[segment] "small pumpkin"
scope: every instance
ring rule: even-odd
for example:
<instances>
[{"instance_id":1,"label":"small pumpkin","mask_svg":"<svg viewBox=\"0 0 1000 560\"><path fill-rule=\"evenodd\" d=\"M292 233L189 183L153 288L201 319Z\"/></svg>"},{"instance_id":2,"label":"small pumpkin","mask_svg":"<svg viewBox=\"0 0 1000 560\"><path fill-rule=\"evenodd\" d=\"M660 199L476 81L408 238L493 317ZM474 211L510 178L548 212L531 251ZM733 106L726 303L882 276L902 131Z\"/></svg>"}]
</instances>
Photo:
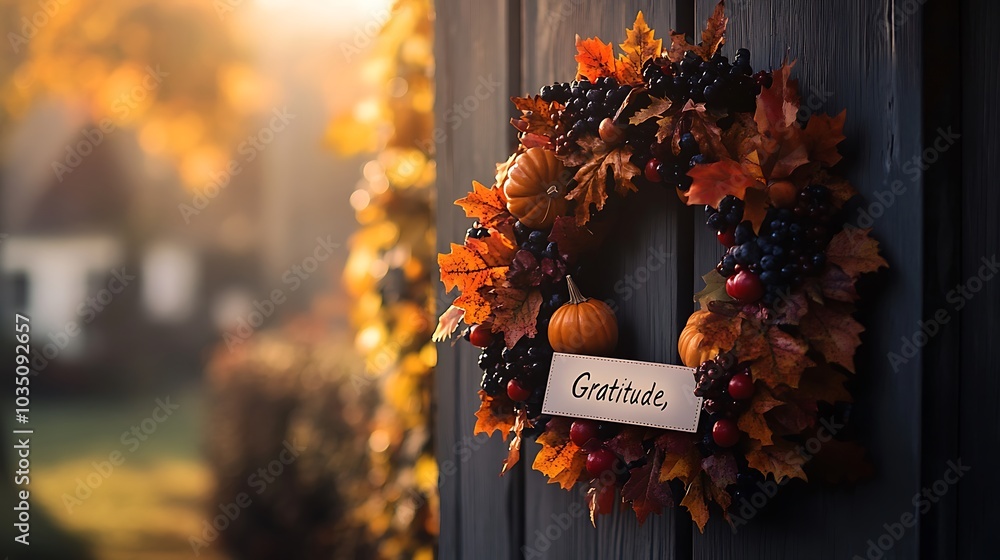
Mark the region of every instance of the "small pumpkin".
<instances>
[{"instance_id":1,"label":"small pumpkin","mask_svg":"<svg viewBox=\"0 0 1000 560\"><path fill-rule=\"evenodd\" d=\"M551 347L558 352L603 356L609 356L614 352L618 338L618 327L616 317L613 311L605 302L584 297L570 276L566 276L571 301L558 308L549 321L548 336Z\"/></svg>"},{"instance_id":2,"label":"small pumpkin","mask_svg":"<svg viewBox=\"0 0 1000 560\"><path fill-rule=\"evenodd\" d=\"M690 316L687 324L680 334L678 342L678 350L682 363L688 367L697 367L706 360L712 359L721 352L719 347L705 343L705 335L698 330L697 326L701 321L701 316L712 312L707 310L697 310Z\"/></svg>"},{"instance_id":3,"label":"small pumpkin","mask_svg":"<svg viewBox=\"0 0 1000 560\"><path fill-rule=\"evenodd\" d=\"M565 168L552 151L533 146L517 156L508 172L503 188L508 211L531 229L546 229L552 226L556 217L565 214L569 203L565 198L565 183L560 180Z\"/></svg>"}]
</instances>

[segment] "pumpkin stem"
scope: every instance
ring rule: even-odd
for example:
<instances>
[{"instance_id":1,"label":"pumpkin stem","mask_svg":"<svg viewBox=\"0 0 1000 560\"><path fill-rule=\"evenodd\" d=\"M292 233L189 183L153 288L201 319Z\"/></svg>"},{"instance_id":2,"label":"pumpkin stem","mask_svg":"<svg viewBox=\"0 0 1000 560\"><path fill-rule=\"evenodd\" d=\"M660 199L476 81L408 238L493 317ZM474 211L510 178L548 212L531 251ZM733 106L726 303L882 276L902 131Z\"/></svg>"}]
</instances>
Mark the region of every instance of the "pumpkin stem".
<instances>
[{"instance_id":1,"label":"pumpkin stem","mask_svg":"<svg viewBox=\"0 0 1000 560\"><path fill-rule=\"evenodd\" d=\"M570 299L570 303L576 305L585 302L588 298L584 297L575 283L572 279L570 275L566 276Z\"/></svg>"}]
</instances>

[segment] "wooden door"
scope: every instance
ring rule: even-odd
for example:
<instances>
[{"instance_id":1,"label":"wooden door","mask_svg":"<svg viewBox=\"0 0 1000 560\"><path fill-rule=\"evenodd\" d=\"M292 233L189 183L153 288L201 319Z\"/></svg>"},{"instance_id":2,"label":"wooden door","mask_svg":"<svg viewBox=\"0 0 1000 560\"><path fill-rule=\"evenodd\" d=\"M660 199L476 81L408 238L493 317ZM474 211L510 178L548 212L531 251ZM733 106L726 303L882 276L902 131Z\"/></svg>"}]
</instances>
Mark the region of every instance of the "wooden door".
<instances>
[{"instance_id":1,"label":"wooden door","mask_svg":"<svg viewBox=\"0 0 1000 560\"><path fill-rule=\"evenodd\" d=\"M1000 437L997 327L1000 289L988 282L963 310L947 300L951 287L972 277L998 249L998 194L987 186L998 170L988 141L998 125L997 34L989 27L1000 22L996 3L968 1L961 5L940 0L732 0L726 54L744 45L752 51L753 68L778 67L787 55L796 60L804 106L833 114L848 109L840 170L866 198L856 212L867 214L892 269L865 285L860 318L867 328L859 355L857 423L876 469L875 479L850 488L790 483L764 512L736 531L715 517L701 535L682 510L672 510L639 526L631 512L615 513L592 528L586 516L572 516L583 503L579 492L564 492L530 469L536 445L526 442L526 456L511 475L497 479L505 444L472 436L480 373L469 345L441 346L438 374L437 454L441 463L441 558L522 558L527 548L547 541L542 557L656 559L865 558L871 545L905 512L916 512L913 497L940 478L949 461L965 461L974 469L893 542L882 558L992 558L977 542L994 520L998 493L988 465L996 467ZM452 202L469 190L472 180L490 181L494 162L503 161L515 146L514 130L505 124L513 109L507 99L574 76L574 35L618 40L640 9L662 38L672 28L692 33L707 18L716 0L635 1L560 0L477 2L437 0L437 9L438 246L442 252L470 226ZM682 207L673 193L649 191L626 200L633 219L617 234L624 242L602 257L587 292L616 300L623 341L622 354L634 359L677 363L675 340L692 307L691 294L700 288L700 275L719 261L719 245L703 225L703 210ZM627 297L613 289L616 282L644 264L650 247L666 252L667 264ZM902 366L889 360L942 307L953 317ZM950 128L964 137L929 157L925 150ZM553 540L538 536L569 513L573 523Z\"/></svg>"}]
</instances>

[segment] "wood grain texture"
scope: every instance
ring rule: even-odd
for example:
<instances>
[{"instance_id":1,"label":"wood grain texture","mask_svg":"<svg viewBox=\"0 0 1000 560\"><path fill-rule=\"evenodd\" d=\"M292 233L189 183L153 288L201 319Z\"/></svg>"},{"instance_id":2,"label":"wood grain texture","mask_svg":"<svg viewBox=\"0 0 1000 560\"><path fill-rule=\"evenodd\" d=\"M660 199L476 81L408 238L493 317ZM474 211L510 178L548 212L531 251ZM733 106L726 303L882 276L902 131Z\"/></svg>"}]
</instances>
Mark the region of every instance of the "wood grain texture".
<instances>
[{"instance_id":1,"label":"wood grain texture","mask_svg":"<svg viewBox=\"0 0 1000 560\"><path fill-rule=\"evenodd\" d=\"M956 558L984 559L996 557L992 540L998 520L996 505L1000 496L996 479L996 468L1000 463L1000 406L1000 347L995 340L1000 328L1000 277L982 281L982 289L960 311L961 347L961 389L959 451L962 462L973 469L957 485L959 509ZM1000 248L1000 193L995 186L1000 172L997 156L1000 117L997 101L1000 96L1000 76L996 63L1000 50L1000 37L996 31L1000 21L1000 4L986 1L970 1L963 4L962 27L962 122L963 146L961 276L971 294L979 285L972 279L979 276L984 259L996 262Z\"/></svg>"},{"instance_id":2,"label":"wood grain texture","mask_svg":"<svg viewBox=\"0 0 1000 560\"><path fill-rule=\"evenodd\" d=\"M623 203L621 225L600 256L589 263L589 270L580 273L584 293L610 301L616 309L621 331L619 355L640 360L668 362L675 361L679 301L690 301L690 220L685 225L675 222L681 207L674 192L647 189L628 197ZM687 517L670 511L639 526L631 510L600 519L596 530L582 514L542 551L534 543L547 544L540 536L560 515L576 511L584 496L579 491L567 492L546 483L542 474L528 470L525 477L525 543L548 559L627 558L631 559L680 558L676 551L687 549ZM600 36L604 41L621 42L626 28L631 26L638 10L643 11L649 24L664 38L673 24L673 6L660 2L585 2L581 0L550 0L523 3L522 84L526 93L556 81L570 81L576 72L574 36ZM530 465L538 446L529 442L526 465ZM662 265L655 254L668 254ZM684 530L674 530L679 521Z\"/></svg>"},{"instance_id":3,"label":"wood grain texture","mask_svg":"<svg viewBox=\"0 0 1000 560\"><path fill-rule=\"evenodd\" d=\"M435 44L436 66L436 126L440 131L436 145L438 178L437 227L439 252L447 253L451 242L460 241L471 223L452 202L469 191L473 179L490 184L496 162L505 160L510 150L512 137L505 122L510 110L509 96L515 76L510 72L510 39L517 36L509 27L509 2L471 3L454 0L436 1L437 22ZM438 345L439 362L436 374L437 403L436 430L441 496L441 533L438 550L440 559L515 559L521 524L521 477L519 473L497 478L506 449L498 437L488 441L471 436L479 403L477 392L481 376L473 347L462 342L453 346L446 343ZM438 312L443 311L456 295L446 295L439 286ZM455 471L449 474L447 464L455 465Z\"/></svg>"},{"instance_id":4,"label":"wood grain texture","mask_svg":"<svg viewBox=\"0 0 1000 560\"><path fill-rule=\"evenodd\" d=\"M868 543L883 534L883 524L898 521L903 513L915 510L910 499L920 489L921 401L921 360L919 354L895 371L888 362L887 353L900 350L902 336L912 336L919 327L922 284L922 174L903 166L919 155L921 148L921 22L919 16L893 17L896 1L844 0L735 0L729 2L730 30L726 51L731 55L739 46L751 49L753 67L778 67L786 56L799 61L794 74L799 78L804 104L834 114L848 108L847 139L840 147L846 159L839 167L871 204L876 192L887 191L896 180L906 189L874 219L873 228L893 269L865 282L860 319L867 327L857 359L859 367L855 416L878 473L875 479L851 489L828 488L821 485L790 484L757 515L734 534L726 524L714 518L704 535L694 535L694 559L808 558L814 559L864 557ZM918 558L918 529L910 529L882 558ZM697 253L696 270L707 270L718 256L702 246ZM697 0L696 22L703 22L715 4L715 0Z\"/></svg>"}]
</instances>

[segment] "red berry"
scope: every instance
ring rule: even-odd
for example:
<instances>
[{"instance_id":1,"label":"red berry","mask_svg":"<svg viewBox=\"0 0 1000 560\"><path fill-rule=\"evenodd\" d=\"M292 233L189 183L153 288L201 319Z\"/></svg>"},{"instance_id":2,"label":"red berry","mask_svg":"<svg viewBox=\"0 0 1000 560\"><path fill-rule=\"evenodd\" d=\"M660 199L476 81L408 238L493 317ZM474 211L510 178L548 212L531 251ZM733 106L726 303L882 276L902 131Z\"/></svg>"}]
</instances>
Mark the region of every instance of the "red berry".
<instances>
[{"instance_id":1,"label":"red berry","mask_svg":"<svg viewBox=\"0 0 1000 560\"><path fill-rule=\"evenodd\" d=\"M728 393L733 399L740 400L745 400L752 397L755 389L753 381L749 373L743 372L735 375L731 378L728 387Z\"/></svg>"},{"instance_id":2,"label":"red berry","mask_svg":"<svg viewBox=\"0 0 1000 560\"><path fill-rule=\"evenodd\" d=\"M758 275L745 270L740 271L726 281L726 291L729 296L741 302L748 303L756 301L762 297L764 293L764 287Z\"/></svg>"},{"instance_id":3,"label":"red berry","mask_svg":"<svg viewBox=\"0 0 1000 560\"><path fill-rule=\"evenodd\" d=\"M570 438L573 443L581 447L584 447L593 440L598 439L598 422L591 420L575 420L572 424L570 430Z\"/></svg>"},{"instance_id":4,"label":"red berry","mask_svg":"<svg viewBox=\"0 0 1000 560\"><path fill-rule=\"evenodd\" d=\"M489 326L477 324L470 329L469 337L469 341L475 346L482 348L489 346L493 341L493 335Z\"/></svg>"},{"instance_id":5,"label":"red berry","mask_svg":"<svg viewBox=\"0 0 1000 560\"><path fill-rule=\"evenodd\" d=\"M731 447L738 443L741 437L741 434L735 422L730 419L720 419L713 425L712 434L714 442L721 447L726 448Z\"/></svg>"},{"instance_id":6,"label":"red berry","mask_svg":"<svg viewBox=\"0 0 1000 560\"><path fill-rule=\"evenodd\" d=\"M588 453L586 460L586 469L589 475L593 477L598 477L603 473L610 470L614 467L617 457L613 452L606 448L600 448Z\"/></svg>"},{"instance_id":7,"label":"red berry","mask_svg":"<svg viewBox=\"0 0 1000 560\"><path fill-rule=\"evenodd\" d=\"M657 168L661 162L655 158L651 158L647 163L645 167L644 174L647 180L656 183L661 182L661 178L659 172L658 174Z\"/></svg>"},{"instance_id":8,"label":"red berry","mask_svg":"<svg viewBox=\"0 0 1000 560\"><path fill-rule=\"evenodd\" d=\"M516 379L511 379L507 385L507 394L514 402L522 402L528 399L531 395L532 391L526 388Z\"/></svg>"},{"instance_id":9,"label":"red berry","mask_svg":"<svg viewBox=\"0 0 1000 560\"><path fill-rule=\"evenodd\" d=\"M727 248L729 248L735 245L735 240L734 229L729 229L729 230L717 232L717 238L720 244Z\"/></svg>"}]
</instances>

